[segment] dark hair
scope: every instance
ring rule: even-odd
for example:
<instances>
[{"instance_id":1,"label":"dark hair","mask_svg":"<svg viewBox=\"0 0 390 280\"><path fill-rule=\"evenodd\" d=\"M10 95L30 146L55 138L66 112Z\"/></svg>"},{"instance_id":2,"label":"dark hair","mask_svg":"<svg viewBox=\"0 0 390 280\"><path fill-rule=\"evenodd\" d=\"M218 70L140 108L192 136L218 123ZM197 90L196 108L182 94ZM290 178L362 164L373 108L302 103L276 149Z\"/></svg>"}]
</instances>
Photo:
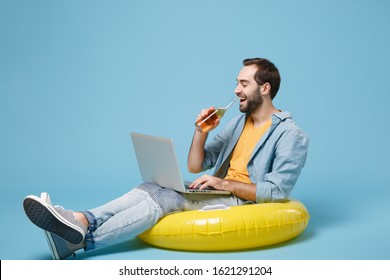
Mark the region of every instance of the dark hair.
<instances>
[{"instance_id":1,"label":"dark hair","mask_svg":"<svg viewBox=\"0 0 390 280\"><path fill-rule=\"evenodd\" d=\"M280 76L279 71L275 65L267 59L261 58L248 58L242 61L244 66L255 65L259 68L257 71L254 78L258 85L262 85L268 82L271 85L270 96L272 100L275 97L279 89L281 80Z\"/></svg>"}]
</instances>

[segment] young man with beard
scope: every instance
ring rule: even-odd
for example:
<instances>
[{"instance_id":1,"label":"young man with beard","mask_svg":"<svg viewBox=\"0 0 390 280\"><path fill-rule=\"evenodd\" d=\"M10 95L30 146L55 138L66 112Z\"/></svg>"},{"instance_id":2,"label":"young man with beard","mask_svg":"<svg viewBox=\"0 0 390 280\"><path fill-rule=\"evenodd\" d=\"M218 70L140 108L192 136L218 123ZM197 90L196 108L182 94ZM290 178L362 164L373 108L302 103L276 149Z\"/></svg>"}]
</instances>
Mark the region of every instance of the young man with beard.
<instances>
[{"instance_id":1,"label":"young man with beard","mask_svg":"<svg viewBox=\"0 0 390 280\"><path fill-rule=\"evenodd\" d=\"M243 60L243 67L238 75L235 93L239 98L241 114L228 123L225 128L210 141L207 141L208 132L195 131L188 156L188 171L195 173L215 168L214 175L204 175L195 180L190 187L203 189L210 186L216 189L229 191L232 195L204 195L184 194L149 183L143 183L122 196L99 207L87 211L75 212L52 206L48 197L27 196L24 201L24 208L27 215L33 223L45 230L54 259L64 259L80 249L90 250L104 247L133 237L152 227L164 216L174 212L198 209L208 205L219 204L234 206L249 203L259 203L283 201L288 198L300 174L306 160L309 138L293 121L290 113L281 111L275 108L272 102L278 91L280 84L279 71L271 61L261 58ZM205 109L198 115L198 119L210 113L214 108ZM219 125L218 119L212 129Z\"/></svg>"}]
</instances>

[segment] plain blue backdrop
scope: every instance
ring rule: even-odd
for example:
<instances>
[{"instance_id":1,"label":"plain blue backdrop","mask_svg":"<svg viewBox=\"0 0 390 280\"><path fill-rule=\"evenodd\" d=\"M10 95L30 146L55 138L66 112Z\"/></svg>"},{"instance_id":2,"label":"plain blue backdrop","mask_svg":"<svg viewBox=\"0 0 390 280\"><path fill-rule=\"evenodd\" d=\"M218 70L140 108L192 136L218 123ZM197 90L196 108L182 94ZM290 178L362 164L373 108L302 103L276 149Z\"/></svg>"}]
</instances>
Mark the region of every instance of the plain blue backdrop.
<instances>
[{"instance_id":1,"label":"plain blue backdrop","mask_svg":"<svg viewBox=\"0 0 390 280\"><path fill-rule=\"evenodd\" d=\"M186 171L186 157L194 129L193 121L200 110L211 105L222 105L232 96L242 60L249 57L267 57L279 67L282 78L281 88L274 102L279 109L292 112L297 122L311 137L308 161L292 194L306 205L311 215L311 221L305 232L294 240L275 246L240 252L210 253L180 252L153 248L136 239L99 251L77 254L79 259L390 259L390 192L388 107L390 102L389 70L390 60L390 2L385 0L359 1L336 0L324 1L265 1L261 0L219 1L140 0L116 1L0 0L0 168L1 208L0 259L51 259L42 231L29 222L22 209L22 200L27 195L48 191L54 203L76 210L92 208L120 195L142 182L128 132L133 131L174 138L183 174L188 180L196 177ZM236 107L229 111L222 121L222 125L239 112Z\"/></svg>"}]
</instances>

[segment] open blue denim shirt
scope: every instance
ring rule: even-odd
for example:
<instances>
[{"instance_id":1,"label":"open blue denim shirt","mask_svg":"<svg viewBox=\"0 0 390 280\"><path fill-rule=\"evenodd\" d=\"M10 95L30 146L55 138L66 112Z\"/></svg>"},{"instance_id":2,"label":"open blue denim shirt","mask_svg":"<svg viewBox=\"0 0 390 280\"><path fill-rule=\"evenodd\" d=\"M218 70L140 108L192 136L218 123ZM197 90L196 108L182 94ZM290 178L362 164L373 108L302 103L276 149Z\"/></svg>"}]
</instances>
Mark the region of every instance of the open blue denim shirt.
<instances>
[{"instance_id":1,"label":"open blue denim shirt","mask_svg":"<svg viewBox=\"0 0 390 280\"><path fill-rule=\"evenodd\" d=\"M307 155L309 141L309 137L299 128L293 120L290 112L280 112L272 115L272 124L269 130L264 134L255 147L247 166L248 173L252 182L257 185L256 194L256 203L283 201L288 198L298 178L305 163ZM245 124L246 118L245 113L231 120L222 131L214 137L212 141L208 141L205 146L205 158L203 164L203 171L215 167L215 176L222 178L226 176L229 165L232 152L240 136Z\"/></svg>"}]
</instances>

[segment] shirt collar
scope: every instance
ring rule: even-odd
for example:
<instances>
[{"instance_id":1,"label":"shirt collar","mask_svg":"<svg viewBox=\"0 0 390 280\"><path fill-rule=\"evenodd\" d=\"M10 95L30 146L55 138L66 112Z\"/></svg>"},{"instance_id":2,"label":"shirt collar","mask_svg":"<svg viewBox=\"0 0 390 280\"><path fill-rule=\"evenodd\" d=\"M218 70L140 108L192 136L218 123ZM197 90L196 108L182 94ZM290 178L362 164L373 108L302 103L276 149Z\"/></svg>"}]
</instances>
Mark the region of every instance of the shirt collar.
<instances>
[{"instance_id":1,"label":"shirt collar","mask_svg":"<svg viewBox=\"0 0 390 280\"><path fill-rule=\"evenodd\" d=\"M280 120L281 121L283 121L288 118L292 118L292 116L290 112L283 111L279 111L281 112L274 113L272 117L273 119L276 118Z\"/></svg>"}]
</instances>

